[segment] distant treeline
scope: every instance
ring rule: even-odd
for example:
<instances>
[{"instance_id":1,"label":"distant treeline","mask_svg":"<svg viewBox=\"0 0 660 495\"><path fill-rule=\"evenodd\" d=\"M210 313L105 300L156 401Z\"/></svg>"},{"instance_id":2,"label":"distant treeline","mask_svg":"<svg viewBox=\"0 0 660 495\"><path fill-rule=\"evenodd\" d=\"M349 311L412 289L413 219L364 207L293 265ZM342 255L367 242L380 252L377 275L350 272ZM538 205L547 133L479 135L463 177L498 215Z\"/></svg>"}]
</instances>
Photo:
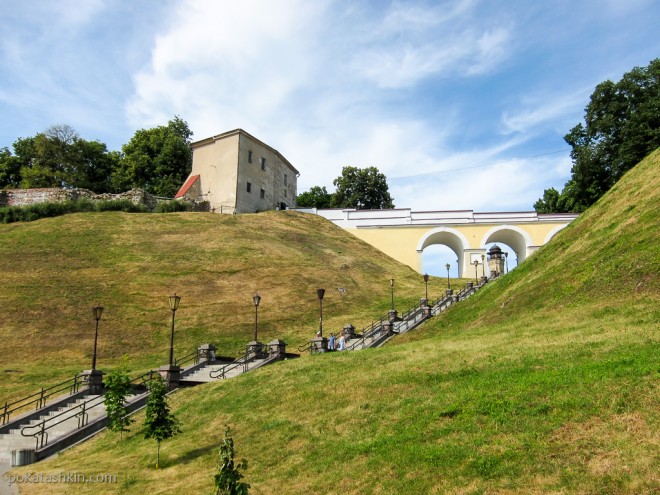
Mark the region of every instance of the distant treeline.
<instances>
[{"instance_id":1,"label":"distant treeline","mask_svg":"<svg viewBox=\"0 0 660 495\"><path fill-rule=\"evenodd\" d=\"M19 188L82 188L98 193L117 193L139 188L153 195L172 198L189 175L192 165L191 132L186 122L177 116L165 126L138 130L127 144L123 145L121 151L109 151L103 142L83 140L74 129L67 125L58 124L35 136L16 139L11 150L7 147L0 147L0 189Z\"/></svg>"}]
</instances>

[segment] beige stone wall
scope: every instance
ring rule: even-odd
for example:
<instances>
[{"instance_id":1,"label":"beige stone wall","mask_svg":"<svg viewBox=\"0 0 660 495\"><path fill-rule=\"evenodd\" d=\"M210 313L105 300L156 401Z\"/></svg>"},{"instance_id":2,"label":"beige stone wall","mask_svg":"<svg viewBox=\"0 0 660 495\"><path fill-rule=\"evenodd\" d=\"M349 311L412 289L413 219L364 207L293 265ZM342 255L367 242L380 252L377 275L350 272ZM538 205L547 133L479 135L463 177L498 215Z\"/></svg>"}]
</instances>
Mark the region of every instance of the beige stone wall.
<instances>
[{"instance_id":1,"label":"beige stone wall","mask_svg":"<svg viewBox=\"0 0 660 495\"><path fill-rule=\"evenodd\" d=\"M295 173L282 159L280 155L271 149L243 134L240 139L239 152L239 166L236 209L238 213L250 213L280 208L283 204L287 207L295 207L295 202L297 178ZM248 193L248 182L251 186Z\"/></svg>"},{"instance_id":2,"label":"beige stone wall","mask_svg":"<svg viewBox=\"0 0 660 495\"><path fill-rule=\"evenodd\" d=\"M210 202L212 211L220 213L251 213L285 207L294 207L297 188L297 173L277 151L242 130L239 129L193 143L193 163L191 176L199 175L200 197ZM190 190L185 196L195 195Z\"/></svg>"},{"instance_id":3,"label":"beige stone wall","mask_svg":"<svg viewBox=\"0 0 660 495\"><path fill-rule=\"evenodd\" d=\"M210 203L211 211L226 213L234 213L236 206L238 171L238 161L239 135L235 134L219 140L210 139L194 144L193 161L191 175L200 175L200 186L202 198Z\"/></svg>"}]
</instances>

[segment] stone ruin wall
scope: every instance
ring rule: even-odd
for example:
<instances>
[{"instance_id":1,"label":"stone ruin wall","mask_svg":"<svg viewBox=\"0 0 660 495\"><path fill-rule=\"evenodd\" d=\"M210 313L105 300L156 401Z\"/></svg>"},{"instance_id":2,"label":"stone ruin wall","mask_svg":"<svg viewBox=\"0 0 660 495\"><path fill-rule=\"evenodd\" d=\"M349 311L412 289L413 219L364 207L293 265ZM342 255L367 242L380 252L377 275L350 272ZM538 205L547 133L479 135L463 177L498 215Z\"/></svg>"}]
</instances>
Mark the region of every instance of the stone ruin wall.
<instances>
[{"instance_id":1,"label":"stone ruin wall","mask_svg":"<svg viewBox=\"0 0 660 495\"><path fill-rule=\"evenodd\" d=\"M155 197L141 189L134 189L120 194L97 194L89 190L83 189L39 188L41 189L14 189L0 190L0 207L11 206L25 206L47 202L63 202L68 200L75 201L84 198L93 201L122 200L129 200L133 203L145 205L149 210L153 211L158 203L176 201L172 199ZM185 201L192 203L192 211L210 211L208 202Z\"/></svg>"}]
</instances>

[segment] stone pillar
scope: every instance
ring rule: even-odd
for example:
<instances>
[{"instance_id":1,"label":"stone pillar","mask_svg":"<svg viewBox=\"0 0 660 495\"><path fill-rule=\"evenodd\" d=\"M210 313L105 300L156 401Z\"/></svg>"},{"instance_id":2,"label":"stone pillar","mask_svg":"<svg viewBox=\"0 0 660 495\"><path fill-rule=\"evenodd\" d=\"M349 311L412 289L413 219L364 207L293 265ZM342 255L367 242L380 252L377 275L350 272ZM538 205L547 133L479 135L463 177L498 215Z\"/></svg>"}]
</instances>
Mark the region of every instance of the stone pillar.
<instances>
[{"instance_id":1,"label":"stone pillar","mask_svg":"<svg viewBox=\"0 0 660 495\"><path fill-rule=\"evenodd\" d=\"M453 289L449 288L448 290L447 288L445 292L447 297L453 295Z\"/></svg>"},{"instance_id":2,"label":"stone pillar","mask_svg":"<svg viewBox=\"0 0 660 495\"><path fill-rule=\"evenodd\" d=\"M394 326L392 320L385 322L383 322L382 327L382 332L383 334L390 335L394 333L393 330Z\"/></svg>"},{"instance_id":3,"label":"stone pillar","mask_svg":"<svg viewBox=\"0 0 660 495\"><path fill-rule=\"evenodd\" d=\"M286 349L286 342L278 339L274 339L268 343L269 355L274 358L276 355L278 359L282 359L285 357Z\"/></svg>"},{"instance_id":4,"label":"stone pillar","mask_svg":"<svg viewBox=\"0 0 660 495\"><path fill-rule=\"evenodd\" d=\"M429 317L432 316L432 310L430 306L428 304L428 300L425 298L421 298L420 301L420 305L423 313L425 317Z\"/></svg>"},{"instance_id":5,"label":"stone pillar","mask_svg":"<svg viewBox=\"0 0 660 495\"><path fill-rule=\"evenodd\" d=\"M198 347L198 356L200 362L207 361L215 361L216 346L209 344L203 344Z\"/></svg>"},{"instance_id":6,"label":"stone pillar","mask_svg":"<svg viewBox=\"0 0 660 495\"><path fill-rule=\"evenodd\" d=\"M355 338L355 328L352 324L348 324L344 326L342 331L344 336L347 340Z\"/></svg>"},{"instance_id":7,"label":"stone pillar","mask_svg":"<svg viewBox=\"0 0 660 495\"><path fill-rule=\"evenodd\" d=\"M179 387L180 373L181 368L176 365L162 365L158 370L158 372L165 382L169 391L173 390Z\"/></svg>"},{"instance_id":8,"label":"stone pillar","mask_svg":"<svg viewBox=\"0 0 660 495\"><path fill-rule=\"evenodd\" d=\"M459 295L457 294L453 294L451 296L452 300L452 304L453 303L459 302Z\"/></svg>"},{"instance_id":9,"label":"stone pillar","mask_svg":"<svg viewBox=\"0 0 660 495\"><path fill-rule=\"evenodd\" d=\"M327 338L323 337L315 337L312 341L312 353L320 353L327 352L328 350L328 342Z\"/></svg>"},{"instance_id":10,"label":"stone pillar","mask_svg":"<svg viewBox=\"0 0 660 495\"><path fill-rule=\"evenodd\" d=\"M482 276L480 279L480 285L483 285L487 283L488 282L488 278L486 276Z\"/></svg>"},{"instance_id":11,"label":"stone pillar","mask_svg":"<svg viewBox=\"0 0 660 495\"><path fill-rule=\"evenodd\" d=\"M103 381L103 377L104 373L99 370L84 370L81 374L84 383L87 383L89 387L90 393L94 395L99 395L103 393L104 386Z\"/></svg>"},{"instance_id":12,"label":"stone pillar","mask_svg":"<svg viewBox=\"0 0 660 495\"><path fill-rule=\"evenodd\" d=\"M262 357L264 353L264 347L263 343L256 341L252 341L247 344L246 349L247 358L248 360Z\"/></svg>"},{"instance_id":13,"label":"stone pillar","mask_svg":"<svg viewBox=\"0 0 660 495\"><path fill-rule=\"evenodd\" d=\"M397 321L401 321L399 317L398 316L398 312L395 310L390 310L388 311L388 315L387 317L389 322Z\"/></svg>"},{"instance_id":14,"label":"stone pillar","mask_svg":"<svg viewBox=\"0 0 660 495\"><path fill-rule=\"evenodd\" d=\"M468 289L472 289L474 287L474 283L472 281L468 281L470 282L467 282L466 287Z\"/></svg>"}]
</instances>

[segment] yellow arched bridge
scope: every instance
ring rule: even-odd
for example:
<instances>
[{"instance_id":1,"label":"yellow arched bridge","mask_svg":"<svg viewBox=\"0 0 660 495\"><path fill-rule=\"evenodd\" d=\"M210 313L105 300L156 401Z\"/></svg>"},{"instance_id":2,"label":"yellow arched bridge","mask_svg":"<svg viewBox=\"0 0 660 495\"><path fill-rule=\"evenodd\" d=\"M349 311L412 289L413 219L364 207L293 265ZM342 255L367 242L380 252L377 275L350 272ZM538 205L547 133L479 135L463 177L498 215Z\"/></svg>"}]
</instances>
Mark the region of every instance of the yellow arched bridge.
<instances>
[{"instance_id":1,"label":"yellow arched bridge","mask_svg":"<svg viewBox=\"0 0 660 495\"><path fill-rule=\"evenodd\" d=\"M538 214L534 212L475 212L471 210L443 211L414 211L407 209L373 210L339 209L301 209L324 217L395 259L422 273L422 254L425 248L437 244L449 247L456 255L458 262L458 273L465 278L471 277L470 265L477 261L480 265L487 250L486 246L491 243L501 243L511 247L520 263L578 216L577 214Z\"/></svg>"}]
</instances>

